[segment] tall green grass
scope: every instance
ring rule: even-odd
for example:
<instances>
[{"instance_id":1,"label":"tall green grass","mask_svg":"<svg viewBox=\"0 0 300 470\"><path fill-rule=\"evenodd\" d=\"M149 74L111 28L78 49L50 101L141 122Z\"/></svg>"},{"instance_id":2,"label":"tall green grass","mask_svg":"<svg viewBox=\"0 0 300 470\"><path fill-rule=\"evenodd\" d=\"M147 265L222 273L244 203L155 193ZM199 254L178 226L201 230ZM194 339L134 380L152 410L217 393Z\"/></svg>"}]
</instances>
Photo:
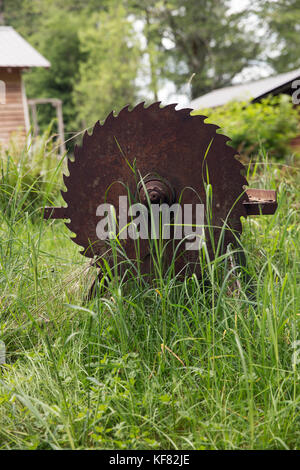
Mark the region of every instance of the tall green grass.
<instances>
[{"instance_id":1,"label":"tall green grass","mask_svg":"<svg viewBox=\"0 0 300 470\"><path fill-rule=\"evenodd\" d=\"M209 262L204 258L205 275L200 280L193 276L182 279L162 271L158 262L155 278L150 283L142 282L134 274L118 278L108 267L93 299L87 300L90 277L95 274L85 258L78 254L78 247L69 240L69 232L61 221L43 221L38 207L56 199L51 171L43 176L43 186L37 191L38 200L31 204L31 194L18 171L8 197L8 175L2 174L1 196L0 261L1 305L0 338L6 345L6 363L0 366L0 448L7 449L252 449L299 449L300 416L299 373L294 347L296 340L300 340L299 277L299 173L296 168L272 163L262 156L262 161L249 169L251 187L278 188L278 209L275 215L250 218L244 221L241 243L246 259L246 267L232 266L232 252ZM246 270L248 276L238 275Z\"/></svg>"}]
</instances>

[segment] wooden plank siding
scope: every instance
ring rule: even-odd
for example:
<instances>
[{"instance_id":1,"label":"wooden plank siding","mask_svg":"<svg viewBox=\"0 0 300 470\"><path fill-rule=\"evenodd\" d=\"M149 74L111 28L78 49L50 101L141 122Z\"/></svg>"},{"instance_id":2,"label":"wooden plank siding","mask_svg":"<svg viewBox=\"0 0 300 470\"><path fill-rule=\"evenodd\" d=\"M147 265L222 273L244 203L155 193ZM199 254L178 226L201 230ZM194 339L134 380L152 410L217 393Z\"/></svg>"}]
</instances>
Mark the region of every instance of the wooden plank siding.
<instances>
[{"instance_id":1,"label":"wooden plank siding","mask_svg":"<svg viewBox=\"0 0 300 470\"><path fill-rule=\"evenodd\" d=\"M293 151L295 151L300 152L300 135L298 136L291 141L291 147Z\"/></svg>"},{"instance_id":2,"label":"wooden plank siding","mask_svg":"<svg viewBox=\"0 0 300 470\"><path fill-rule=\"evenodd\" d=\"M26 131L26 125L24 105L24 100L22 82L22 73L20 69L11 69L11 71L0 68L0 78L5 84L5 103L0 105L0 146L6 146L8 143L12 135L15 134L22 136L22 141L25 137Z\"/></svg>"}]
</instances>

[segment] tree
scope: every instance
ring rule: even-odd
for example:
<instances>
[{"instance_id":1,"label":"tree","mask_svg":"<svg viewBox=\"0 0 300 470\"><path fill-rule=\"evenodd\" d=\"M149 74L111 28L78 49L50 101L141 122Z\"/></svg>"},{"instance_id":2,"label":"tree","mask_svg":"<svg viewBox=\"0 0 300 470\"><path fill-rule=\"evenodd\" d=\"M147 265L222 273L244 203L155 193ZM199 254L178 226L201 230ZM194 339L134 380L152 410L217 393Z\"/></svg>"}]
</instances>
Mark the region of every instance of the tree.
<instances>
[{"instance_id":1,"label":"tree","mask_svg":"<svg viewBox=\"0 0 300 470\"><path fill-rule=\"evenodd\" d=\"M13 26L19 33L27 39L39 28L39 22L41 19L41 5L35 0L2 0L3 9L4 23L9 26Z\"/></svg>"},{"instance_id":2,"label":"tree","mask_svg":"<svg viewBox=\"0 0 300 470\"><path fill-rule=\"evenodd\" d=\"M70 11L71 5L71 0L53 0L49 1L43 0L5 0L5 23L15 27L21 35L52 63L50 69L34 68L24 74L27 96L31 98L60 98L63 103L63 113L66 133L74 130L77 113L72 98L73 86L78 74L79 63L83 58L79 48L79 42L78 31L84 22L84 15L75 14ZM38 119L40 128L44 130L55 115L55 111L51 105L38 106Z\"/></svg>"},{"instance_id":3,"label":"tree","mask_svg":"<svg viewBox=\"0 0 300 470\"><path fill-rule=\"evenodd\" d=\"M129 3L138 16L143 14L145 23L150 20L152 36L151 41L164 55L163 75L175 83L178 89L187 84L190 78L194 74L192 82L192 98L196 97L212 89L230 84L234 76L242 70L253 59L257 57L259 50L259 43L255 39L255 35L245 31L244 23L247 17L247 12L235 13L229 13L230 0L165 0L156 1L154 0L142 1L131 0Z\"/></svg>"},{"instance_id":4,"label":"tree","mask_svg":"<svg viewBox=\"0 0 300 470\"><path fill-rule=\"evenodd\" d=\"M79 35L81 51L86 58L80 65L78 82L74 85L74 99L82 125L89 126L99 119L103 119L112 109L118 110L126 104L132 104L136 101L137 95L136 79L140 63L141 55L140 48L132 24L128 19L124 8L117 2L111 5L108 11L94 14L85 30L81 30Z\"/></svg>"},{"instance_id":5,"label":"tree","mask_svg":"<svg viewBox=\"0 0 300 470\"><path fill-rule=\"evenodd\" d=\"M42 54L51 62L51 67L47 69L32 69L24 74L28 98L60 98L63 103L63 113L66 133L75 131L78 123L78 113L73 100L74 85L78 82L80 64L84 59L84 53L80 50L79 30L85 28L89 21L90 13L96 10L101 11L107 9L108 0L76 0L19 0L4 0L4 19L6 24L14 27L21 34ZM51 119L55 117L55 111L51 105L38 106L38 115L39 125L42 130L48 126Z\"/></svg>"},{"instance_id":6,"label":"tree","mask_svg":"<svg viewBox=\"0 0 300 470\"><path fill-rule=\"evenodd\" d=\"M74 85L79 77L79 63L83 59L83 55L80 50L79 29L81 25L80 18L75 15L62 15L57 11L51 14L48 18L44 18L41 28L44 33L31 37L31 42L36 44L39 51L44 54L51 63L50 69L33 69L26 77L26 86L28 97L52 97L61 99L63 103L63 111L66 131L74 131L75 124L77 119L77 111L72 100L72 96ZM40 119L43 122L48 123L53 111L50 106L48 107L39 107Z\"/></svg>"},{"instance_id":7,"label":"tree","mask_svg":"<svg viewBox=\"0 0 300 470\"><path fill-rule=\"evenodd\" d=\"M261 20L263 27L267 29L265 37L266 43L266 48L269 52L264 59L278 72L286 72L300 67L300 0L277 0L276 2L272 1L265 1L263 5L258 5L258 14Z\"/></svg>"}]
</instances>

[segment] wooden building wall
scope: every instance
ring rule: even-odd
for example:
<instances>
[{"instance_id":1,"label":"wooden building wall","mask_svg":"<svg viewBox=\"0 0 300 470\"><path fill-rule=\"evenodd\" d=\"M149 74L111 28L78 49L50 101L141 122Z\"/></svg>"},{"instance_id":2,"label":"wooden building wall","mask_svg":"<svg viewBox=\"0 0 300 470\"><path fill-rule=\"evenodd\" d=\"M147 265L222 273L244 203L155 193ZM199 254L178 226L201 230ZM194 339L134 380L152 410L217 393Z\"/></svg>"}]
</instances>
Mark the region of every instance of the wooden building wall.
<instances>
[{"instance_id":1,"label":"wooden building wall","mask_svg":"<svg viewBox=\"0 0 300 470\"><path fill-rule=\"evenodd\" d=\"M296 150L299 154L300 150L300 135L299 135L291 141L291 147L294 152L296 152ZM299 126L300 128L300 123Z\"/></svg>"},{"instance_id":2,"label":"wooden building wall","mask_svg":"<svg viewBox=\"0 0 300 470\"><path fill-rule=\"evenodd\" d=\"M24 138L28 129L28 114L26 98L24 86L22 82L22 71L19 69L13 69L9 70L0 68L0 80L4 82L6 90L5 97L5 104L0 104L0 146L6 146L11 136L14 134L21 135L24 140Z\"/></svg>"}]
</instances>

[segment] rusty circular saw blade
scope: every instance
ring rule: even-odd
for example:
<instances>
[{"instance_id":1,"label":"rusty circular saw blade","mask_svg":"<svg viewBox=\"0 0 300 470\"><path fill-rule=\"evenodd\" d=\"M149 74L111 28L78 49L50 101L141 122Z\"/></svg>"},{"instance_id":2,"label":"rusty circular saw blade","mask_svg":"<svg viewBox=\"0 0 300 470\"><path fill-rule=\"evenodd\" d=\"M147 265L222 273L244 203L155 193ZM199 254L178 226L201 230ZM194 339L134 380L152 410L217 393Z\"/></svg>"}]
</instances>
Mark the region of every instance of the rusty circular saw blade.
<instances>
[{"instance_id":1,"label":"rusty circular saw blade","mask_svg":"<svg viewBox=\"0 0 300 470\"><path fill-rule=\"evenodd\" d=\"M241 196L247 183L241 172L243 165L235 158L237 151L227 144L230 139L222 134L216 132L219 126L205 123L206 116L192 115L190 108L175 110L176 104L161 107L160 102L156 102L146 108L144 101L129 111L129 105L122 109L116 117L112 111L101 126L98 120L90 136L86 131L81 146L75 146L75 161L68 161L69 176L64 176L66 191L61 193L67 205L66 215L71 221L65 225L76 235L72 240L83 248L82 254L88 257L101 256L108 251L107 243L97 238L96 229L99 219L96 215L96 208L103 203L110 203L117 209L119 205L119 196L128 196L128 189L134 194L137 183L133 170L143 177L149 174L157 174L168 181L175 190L177 198L181 195L180 205L206 203L205 182L212 186L212 218L209 222L214 228L213 240L205 229L208 251L212 257L225 220L229 227L237 234L242 232L241 217L246 215ZM175 269L179 272L186 263L197 266L199 253L192 251L184 253L180 248L181 253ZM132 239L122 240L123 246L129 259L137 259L136 244ZM140 240L139 258L145 261L145 270L148 269L146 259L149 253L148 240ZM231 230L225 230L224 245L232 242L235 237ZM169 261L173 256L174 247L167 249Z\"/></svg>"}]
</instances>

